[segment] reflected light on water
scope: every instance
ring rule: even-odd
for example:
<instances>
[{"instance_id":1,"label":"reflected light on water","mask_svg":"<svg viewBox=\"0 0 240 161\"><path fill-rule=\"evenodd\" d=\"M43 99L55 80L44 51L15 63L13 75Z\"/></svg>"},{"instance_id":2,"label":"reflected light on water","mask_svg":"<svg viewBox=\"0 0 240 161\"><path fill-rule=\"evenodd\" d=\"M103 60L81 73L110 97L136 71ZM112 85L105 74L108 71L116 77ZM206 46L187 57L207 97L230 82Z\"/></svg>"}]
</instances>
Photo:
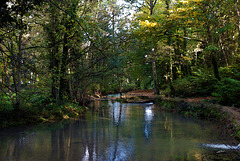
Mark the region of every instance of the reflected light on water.
<instances>
[{"instance_id":1,"label":"reflected light on water","mask_svg":"<svg viewBox=\"0 0 240 161\"><path fill-rule=\"evenodd\" d=\"M134 157L134 153L135 149L133 140L131 139L126 142L126 140L119 139L119 140L116 141L118 142L113 142L110 146L108 150L106 152L106 156L110 156L109 159L110 160L119 161L117 160L121 161L126 160L131 160L132 157Z\"/></svg>"},{"instance_id":2,"label":"reflected light on water","mask_svg":"<svg viewBox=\"0 0 240 161\"><path fill-rule=\"evenodd\" d=\"M115 124L118 125L122 124L126 118L126 111L123 110L125 110L125 106L122 104L118 102L111 103L110 101L109 105L113 108L111 108L111 113L110 113L112 116L112 118Z\"/></svg>"},{"instance_id":3,"label":"reflected light on water","mask_svg":"<svg viewBox=\"0 0 240 161\"><path fill-rule=\"evenodd\" d=\"M154 114L152 108L152 106L147 106L145 109L145 121L147 122L151 122L153 119Z\"/></svg>"},{"instance_id":4,"label":"reflected light on water","mask_svg":"<svg viewBox=\"0 0 240 161\"><path fill-rule=\"evenodd\" d=\"M88 147L86 147L85 156L84 154L83 161L85 161L89 160L89 154Z\"/></svg>"},{"instance_id":5,"label":"reflected light on water","mask_svg":"<svg viewBox=\"0 0 240 161\"><path fill-rule=\"evenodd\" d=\"M239 144L236 146L229 145L225 144L204 144L202 145L208 148L218 149L233 150L240 150L240 144Z\"/></svg>"},{"instance_id":6,"label":"reflected light on water","mask_svg":"<svg viewBox=\"0 0 240 161\"><path fill-rule=\"evenodd\" d=\"M87 146L86 145L85 154L83 157L82 161L88 161L94 159L92 160L96 160L97 157L96 156L95 148L92 149L94 150L92 156L91 157L88 149L90 148Z\"/></svg>"},{"instance_id":7,"label":"reflected light on water","mask_svg":"<svg viewBox=\"0 0 240 161\"><path fill-rule=\"evenodd\" d=\"M151 133L151 123L153 119L154 115L154 113L152 109L152 105L148 106L145 108L145 123L144 130L144 134L147 140L148 140Z\"/></svg>"}]
</instances>

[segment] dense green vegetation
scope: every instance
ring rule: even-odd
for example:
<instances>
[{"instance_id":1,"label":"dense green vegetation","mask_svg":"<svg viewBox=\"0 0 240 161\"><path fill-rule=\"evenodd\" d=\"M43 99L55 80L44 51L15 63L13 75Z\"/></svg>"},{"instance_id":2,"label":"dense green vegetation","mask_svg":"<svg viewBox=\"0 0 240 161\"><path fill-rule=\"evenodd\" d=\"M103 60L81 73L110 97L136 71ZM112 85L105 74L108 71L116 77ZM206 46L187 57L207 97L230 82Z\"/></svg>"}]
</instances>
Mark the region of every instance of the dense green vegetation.
<instances>
[{"instance_id":1,"label":"dense green vegetation","mask_svg":"<svg viewBox=\"0 0 240 161\"><path fill-rule=\"evenodd\" d=\"M216 102L226 105L240 107L239 95L240 91L240 13L238 0L215 1L211 0L166 0L126 1L123 5L115 0L111 1L48 0L4 0L0 7L0 88L0 103L1 125L5 127L12 118L17 120L28 116L45 119L54 118L67 118L72 116L69 110L78 115L84 110L90 95L97 97L110 93L123 92L136 89L153 89L156 94L164 94L168 96L188 97L209 96L214 96Z\"/></svg>"}]
</instances>

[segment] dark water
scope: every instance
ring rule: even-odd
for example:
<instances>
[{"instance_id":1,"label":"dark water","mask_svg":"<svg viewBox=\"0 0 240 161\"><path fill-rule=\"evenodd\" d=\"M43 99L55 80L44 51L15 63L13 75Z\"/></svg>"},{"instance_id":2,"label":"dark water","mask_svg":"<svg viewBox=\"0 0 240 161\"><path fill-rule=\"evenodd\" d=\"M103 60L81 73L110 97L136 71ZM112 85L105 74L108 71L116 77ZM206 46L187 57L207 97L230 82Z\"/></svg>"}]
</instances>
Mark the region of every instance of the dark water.
<instances>
[{"instance_id":1,"label":"dark water","mask_svg":"<svg viewBox=\"0 0 240 161\"><path fill-rule=\"evenodd\" d=\"M0 131L0 161L72 161L97 160L140 160L144 161L155 160L206 160L208 153L217 154L220 149L212 149L204 146L205 144L209 145L220 144L233 144L231 139L226 137L223 132L218 130L217 125L209 122L184 118L183 116L165 112L157 109L153 104L121 104L117 102L112 102L95 102L92 109L87 112L86 117L80 120L48 125L43 125L39 127L17 128L7 129Z\"/></svg>"}]
</instances>

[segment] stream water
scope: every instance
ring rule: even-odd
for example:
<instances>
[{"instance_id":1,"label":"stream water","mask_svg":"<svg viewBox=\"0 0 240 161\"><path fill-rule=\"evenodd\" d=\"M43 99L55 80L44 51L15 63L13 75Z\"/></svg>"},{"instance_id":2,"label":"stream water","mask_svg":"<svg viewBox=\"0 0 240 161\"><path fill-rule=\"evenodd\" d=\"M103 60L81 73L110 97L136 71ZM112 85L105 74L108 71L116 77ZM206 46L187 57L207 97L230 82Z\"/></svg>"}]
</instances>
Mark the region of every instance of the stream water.
<instances>
[{"instance_id":1,"label":"stream water","mask_svg":"<svg viewBox=\"0 0 240 161\"><path fill-rule=\"evenodd\" d=\"M186 118L180 115L166 112L160 110L151 103L133 104L126 103L122 104L118 102L105 101L103 102L94 102L91 107L84 117L79 120L75 120L52 124L46 124L39 126L4 129L0 131L0 161L64 161L105 160L140 160L144 161L155 160L165 161L170 160L204 160L210 155L218 155L218 153L228 154L237 154L238 148L232 149L230 147L237 147L233 140L225 135L223 131L219 131L218 127L215 123L206 121ZM221 147L214 147L214 145L229 145L229 149L221 150Z\"/></svg>"}]
</instances>

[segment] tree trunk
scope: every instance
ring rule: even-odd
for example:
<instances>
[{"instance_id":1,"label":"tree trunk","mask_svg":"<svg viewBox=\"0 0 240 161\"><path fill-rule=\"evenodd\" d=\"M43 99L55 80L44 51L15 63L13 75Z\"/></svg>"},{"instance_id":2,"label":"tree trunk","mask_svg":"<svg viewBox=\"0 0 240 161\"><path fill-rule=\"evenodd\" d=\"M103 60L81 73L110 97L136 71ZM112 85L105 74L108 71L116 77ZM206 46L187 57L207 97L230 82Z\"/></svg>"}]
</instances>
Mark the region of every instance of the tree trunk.
<instances>
[{"instance_id":1,"label":"tree trunk","mask_svg":"<svg viewBox=\"0 0 240 161\"><path fill-rule=\"evenodd\" d=\"M58 85L57 81L58 83L59 69L59 61L57 60L57 56L56 56L59 51L58 50L58 46L56 46L52 49L51 54L50 70L52 71L51 80L52 78L52 86L51 90L52 98L56 100L55 101L56 103L60 103L58 101L58 91L57 87ZM55 40L52 41L55 43Z\"/></svg>"},{"instance_id":2,"label":"tree trunk","mask_svg":"<svg viewBox=\"0 0 240 161\"><path fill-rule=\"evenodd\" d=\"M83 97L82 105L85 106L87 98L88 88L88 83L89 79L87 76L85 84L84 96Z\"/></svg>"},{"instance_id":3,"label":"tree trunk","mask_svg":"<svg viewBox=\"0 0 240 161\"><path fill-rule=\"evenodd\" d=\"M156 65L155 55L155 51L153 50L155 50L153 46L153 41L152 43L151 48L152 52L151 50L152 62L153 78L153 82L154 94L160 94L158 86L157 70ZM154 13L153 12L153 10L155 6L157 1L156 0L152 1L154 0L150 0L150 2L148 3L150 11L150 15L151 17Z\"/></svg>"},{"instance_id":4,"label":"tree trunk","mask_svg":"<svg viewBox=\"0 0 240 161\"><path fill-rule=\"evenodd\" d=\"M69 91L70 98L71 100L74 99L73 92L74 91L73 88L74 90L73 83L73 79L70 75L70 77L68 81L69 87L68 91ZM71 75L71 72L70 65L68 65L68 74Z\"/></svg>"},{"instance_id":5,"label":"tree trunk","mask_svg":"<svg viewBox=\"0 0 240 161\"><path fill-rule=\"evenodd\" d=\"M18 48L17 61L16 59L17 63L17 67L16 65L18 80L18 91L22 90L21 89L22 79L22 71L21 67L22 61L22 36L23 34L21 30L19 37L18 38Z\"/></svg>"},{"instance_id":6,"label":"tree trunk","mask_svg":"<svg viewBox=\"0 0 240 161\"><path fill-rule=\"evenodd\" d=\"M15 105L15 101L12 93L11 86L10 78L7 65L5 57L5 54L2 52L3 59L4 69L6 76L6 85L7 83L6 87L7 86L11 101L12 101L12 105ZM2 48L1 49L3 52Z\"/></svg>"},{"instance_id":7,"label":"tree trunk","mask_svg":"<svg viewBox=\"0 0 240 161\"><path fill-rule=\"evenodd\" d=\"M219 35L219 39L220 47L222 51L222 55L223 54L226 65L227 67L228 65L228 60L227 55L224 48L222 37L223 36Z\"/></svg>"},{"instance_id":8,"label":"tree trunk","mask_svg":"<svg viewBox=\"0 0 240 161\"><path fill-rule=\"evenodd\" d=\"M63 103L64 95L67 94L68 94L68 88L66 80L66 74L67 64L68 52L69 48L68 41L69 33L68 35L69 30L69 26L67 23L66 27L66 31L64 35L64 39L63 48L62 58L60 74L60 79L59 96L59 100L62 105Z\"/></svg>"},{"instance_id":9,"label":"tree trunk","mask_svg":"<svg viewBox=\"0 0 240 161\"><path fill-rule=\"evenodd\" d=\"M152 63L153 77L154 92L154 94L159 94L158 82L157 73L156 65L155 56L155 52L153 47L151 53L152 59Z\"/></svg>"},{"instance_id":10,"label":"tree trunk","mask_svg":"<svg viewBox=\"0 0 240 161\"><path fill-rule=\"evenodd\" d=\"M235 7L237 15L238 21L237 26L238 24L238 34L239 32L238 37L238 47L239 49L240 47L240 10L238 6L239 4L239 0L235 0L234 3L235 3ZM239 51L240 49L237 50Z\"/></svg>"},{"instance_id":11,"label":"tree trunk","mask_svg":"<svg viewBox=\"0 0 240 161\"><path fill-rule=\"evenodd\" d=\"M212 49L210 53L210 57L212 62L213 69L215 78L220 81L221 80L218 67L218 63L216 58L216 54L217 54L215 50L216 49ZM206 22L206 26L208 38L209 39L208 42L210 44L214 44L214 42L211 32L210 26L208 22ZM207 11L206 7L208 6L204 6L203 8L203 12L206 13Z\"/></svg>"},{"instance_id":12,"label":"tree trunk","mask_svg":"<svg viewBox=\"0 0 240 161\"><path fill-rule=\"evenodd\" d=\"M212 50L210 54L211 60L212 60L212 64L214 72L214 75L216 79L220 81L221 80L219 71L218 67L218 63L216 58L216 54L217 54L215 50ZM213 44L214 43L213 40L211 33L210 27L208 23L207 26L207 30L210 44Z\"/></svg>"},{"instance_id":13,"label":"tree trunk","mask_svg":"<svg viewBox=\"0 0 240 161\"><path fill-rule=\"evenodd\" d=\"M49 52L50 52L50 66L52 84L51 91L51 96L55 101L58 104L60 104L59 97L59 89L58 91L59 83L59 64L60 58L57 56L59 52L59 46L57 43L57 38L58 30L57 26L59 22L57 13L56 12L54 9L55 7L51 5L50 6L51 15L50 13L51 23L51 25L47 29L48 36L51 44L54 44L54 47L50 48Z\"/></svg>"},{"instance_id":14,"label":"tree trunk","mask_svg":"<svg viewBox=\"0 0 240 161\"><path fill-rule=\"evenodd\" d=\"M11 39L10 46L10 51L11 59L12 69L13 83L16 96L15 97L15 104L13 105L15 109L18 109L19 107L18 88L17 80L16 71L16 63L17 59L15 54L14 53L13 49L14 49L13 41Z\"/></svg>"}]
</instances>

